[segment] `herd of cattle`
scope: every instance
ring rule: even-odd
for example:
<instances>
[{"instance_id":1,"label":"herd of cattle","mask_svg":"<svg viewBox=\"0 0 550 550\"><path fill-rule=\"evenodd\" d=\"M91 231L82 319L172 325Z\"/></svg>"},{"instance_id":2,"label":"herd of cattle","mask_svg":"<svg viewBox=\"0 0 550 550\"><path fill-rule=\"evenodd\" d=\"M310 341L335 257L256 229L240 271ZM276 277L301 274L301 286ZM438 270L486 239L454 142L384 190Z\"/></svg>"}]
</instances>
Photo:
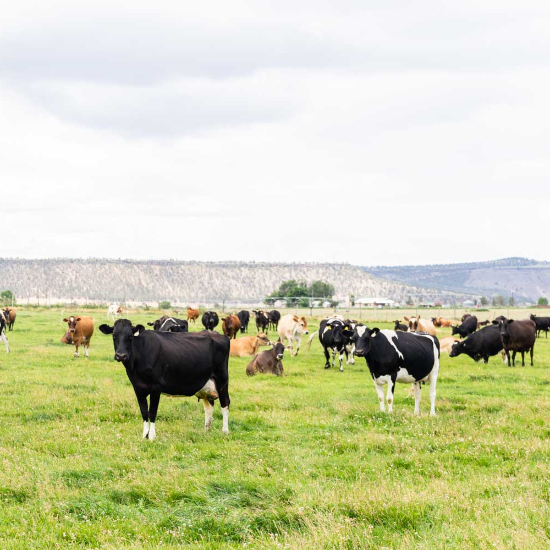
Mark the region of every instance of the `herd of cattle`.
<instances>
[{"instance_id":1,"label":"herd of cattle","mask_svg":"<svg viewBox=\"0 0 550 550\"><path fill-rule=\"evenodd\" d=\"M243 310L220 319L215 311L204 312L201 320L205 330L189 333L189 322L196 323L200 315L199 309L187 308L187 320L164 316L149 324L154 330L146 330L144 326L122 318L122 307L113 303L106 314L115 320L114 325L103 324L98 328L103 334L112 335L116 361L122 363L133 386L143 419L143 438L156 438L155 423L161 394L188 396L195 395L204 405L206 430L211 426L214 401L219 398L222 411L224 433L228 433L229 403L229 357L253 357L245 369L248 376L260 373L283 375L282 360L286 349L294 356L299 353L302 335L309 334L306 318L291 314L283 316L277 311L252 310L256 321L257 335L236 338L238 332L248 333L250 312ZM535 341L540 332L550 330L550 317L535 317L524 320L513 320L501 316L492 321L479 322L476 316L465 313L460 324L438 317L427 319L418 316L395 321L394 331L371 328L360 322L337 315L321 320L318 330L309 337L308 348L317 336L325 354L325 369L334 365L337 354L342 372L344 355L348 364L354 364L354 356L365 358L379 398L380 409L392 411L394 388L397 382L412 384L415 398L415 414L420 414L421 385L427 382L430 388L430 414L435 416L435 402L440 353L446 351L452 358L464 353L477 361L502 353L504 361L514 367L517 352L522 354L522 366L525 366L525 353L530 353L532 366ZM61 341L75 346L75 357L79 357L79 346L83 347L85 356L89 356L89 348L94 329L93 318L84 316L71 316L64 319L68 328ZM13 330L16 314L14 308L5 308L0 316L0 335L9 351L6 330ZM436 328L451 327L453 336L437 339ZM275 330L278 336L277 342L269 339L268 330ZM221 321L222 335L214 330ZM260 346L272 347L259 353ZM384 385L388 386L384 398Z\"/></svg>"}]
</instances>

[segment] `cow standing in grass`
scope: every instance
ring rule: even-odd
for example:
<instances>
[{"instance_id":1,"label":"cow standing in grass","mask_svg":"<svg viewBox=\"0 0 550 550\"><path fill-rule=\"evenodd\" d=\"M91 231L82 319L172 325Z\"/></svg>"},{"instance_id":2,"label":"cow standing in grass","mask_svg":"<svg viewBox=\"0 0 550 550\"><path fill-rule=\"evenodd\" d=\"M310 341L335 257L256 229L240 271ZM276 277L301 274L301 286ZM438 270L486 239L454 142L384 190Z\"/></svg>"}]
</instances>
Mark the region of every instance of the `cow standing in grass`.
<instances>
[{"instance_id":1,"label":"cow standing in grass","mask_svg":"<svg viewBox=\"0 0 550 550\"><path fill-rule=\"evenodd\" d=\"M302 335L309 335L306 317L300 317L290 314L282 317L279 323L278 330L279 337L281 342L284 343L285 337L288 342L288 347L291 351L291 356L296 356L298 353L300 348Z\"/></svg>"},{"instance_id":2,"label":"cow standing in grass","mask_svg":"<svg viewBox=\"0 0 550 550\"><path fill-rule=\"evenodd\" d=\"M6 325L5 320L3 315L0 315L0 338L4 343L6 347L6 352L8 353L10 352L8 339L5 333Z\"/></svg>"},{"instance_id":3,"label":"cow standing in grass","mask_svg":"<svg viewBox=\"0 0 550 550\"><path fill-rule=\"evenodd\" d=\"M89 358L89 348L94 329L94 323L92 317L80 316L79 317L71 316L64 319L64 322L68 323L68 330L61 340L64 343L75 345L75 350L74 357L79 357L79 346L84 347L84 356Z\"/></svg>"},{"instance_id":4,"label":"cow standing in grass","mask_svg":"<svg viewBox=\"0 0 550 550\"><path fill-rule=\"evenodd\" d=\"M15 309L9 307L5 309L2 311L6 324L6 325L9 331L12 331L16 318L16 313Z\"/></svg>"},{"instance_id":5,"label":"cow standing in grass","mask_svg":"<svg viewBox=\"0 0 550 550\"><path fill-rule=\"evenodd\" d=\"M524 356L526 352L530 352L531 366L533 366L534 347L536 338L536 326L534 321L530 320L524 320L516 321L512 319L507 319L501 316L499 320L492 321L494 324L498 324L499 329L503 346L509 366L515 366L515 357L517 352L520 352L522 356L522 366L525 366ZM512 351L512 361L510 361L510 351Z\"/></svg>"}]
</instances>

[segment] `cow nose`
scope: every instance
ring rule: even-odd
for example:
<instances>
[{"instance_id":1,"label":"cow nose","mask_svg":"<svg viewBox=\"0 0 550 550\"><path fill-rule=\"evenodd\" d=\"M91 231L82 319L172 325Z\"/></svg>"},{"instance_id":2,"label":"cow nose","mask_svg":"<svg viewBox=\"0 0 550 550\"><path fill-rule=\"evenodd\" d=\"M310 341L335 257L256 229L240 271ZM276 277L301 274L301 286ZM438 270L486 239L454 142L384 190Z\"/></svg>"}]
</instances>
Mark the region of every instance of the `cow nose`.
<instances>
[{"instance_id":1,"label":"cow nose","mask_svg":"<svg viewBox=\"0 0 550 550\"><path fill-rule=\"evenodd\" d=\"M76 329L72 328L68 330L70 331L69 332L73 333L76 331L74 330Z\"/></svg>"},{"instance_id":2,"label":"cow nose","mask_svg":"<svg viewBox=\"0 0 550 550\"><path fill-rule=\"evenodd\" d=\"M114 357L117 362L121 362L126 360L127 358L127 354L123 354L115 353L115 357Z\"/></svg>"},{"instance_id":3,"label":"cow nose","mask_svg":"<svg viewBox=\"0 0 550 550\"><path fill-rule=\"evenodd\" d=\"M283 358L283 354L278 354L277 357L279 360Z\"/></svg>"}]
</instances>

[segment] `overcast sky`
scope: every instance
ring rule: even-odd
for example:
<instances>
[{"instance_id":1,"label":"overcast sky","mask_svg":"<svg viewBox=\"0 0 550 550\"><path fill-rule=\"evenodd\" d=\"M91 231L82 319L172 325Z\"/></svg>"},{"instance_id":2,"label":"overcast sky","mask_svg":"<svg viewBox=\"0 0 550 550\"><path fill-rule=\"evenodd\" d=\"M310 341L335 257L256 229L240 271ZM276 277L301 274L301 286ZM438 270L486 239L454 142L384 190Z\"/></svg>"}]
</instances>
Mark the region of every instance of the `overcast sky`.
<instances>
[{"instance_id":1,"label":"overcast sky","mask_svg":"<svg viewBox=\"0 0 550 550\"><path fill-rule=\"evenodd\" d=\"M4 228L0 257L94 257L197 260L333 261L364 265L479 261L514 255L548 260L550 168L550 3L545 1L344 1L120 2L116 0L27 2L0 0L0 212Z\"/></svg>"}]
</instances>

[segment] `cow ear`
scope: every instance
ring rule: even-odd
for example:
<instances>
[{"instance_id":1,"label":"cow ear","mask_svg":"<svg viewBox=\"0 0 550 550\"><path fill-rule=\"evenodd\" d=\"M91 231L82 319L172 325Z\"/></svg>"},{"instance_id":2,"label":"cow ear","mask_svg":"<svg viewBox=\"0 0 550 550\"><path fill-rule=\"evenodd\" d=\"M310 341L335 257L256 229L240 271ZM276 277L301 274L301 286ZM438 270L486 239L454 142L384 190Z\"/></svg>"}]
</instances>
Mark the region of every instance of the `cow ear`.
<instances>
[{"instance_id":1,"label":"cow ear","mask_svg":"<svg viewBox=\"0 0 550 550\"><path fill-rule=\"evenodd\" d=\"M404 320L408 322L409 320L409 318L408 317L404 317Z\"/></svg>"},{"instance_id":2,"label":"cow ear","mask_svg":"<svg viewBox=\"0 0 550 550\"><path fill-rule=\"evenodd\" d=\"M494 320L492 322L493 325L498 325L499 324L498 321Z\"/></svg>"},{"instance_id":3,"label":"cow ear","mask_svg":"<svg viewBox=\"0 0 550 550\"><path fill-rule=\"evenodd\" d=\"M354 333L355 332L348 329L344 329L342 332L343 335L347 337L351 337Z\"/></svg>"},{"instance_id":4,"label":"cow ear","mask_svg":"<svg viewBox=\"0 0 550 550\"><path fill-rule=\"evenodd\" d=\"M108 335L113 333L114 327L112 327L106 324L103 324L99 326L99 330L104 334Z\"/></svg>"},{"instance_id":5,"label":"cow ear","mask_svg":"<svg viewBox=\"0 0 550 550\"><path fill-rule=\"evenodd\" d=\"M75 320L78 322L82 320L82 318L81 317L77 317Z\"/></svg>"},{"instance_id":6,"label":"cow ear","mask_svg":"<svg viewBox=\"0 0 550 550\"><path fill-rule=\"evenodd\" d=\"M374 328L373 327L371 335L372 334L374 336L380 332L380 329L378 328Z\"/></svg>"},{"instance_id":7,"label":"cow ear","mask_svg":"<svg viewBox=\"0 0 550 550\"><path fill-rule=\"evenodd\" d=\"M508 322L508 324L512 323L515 321L513 319L509 319Z\"/></svg>"},{"instance_id":8,"label":"cow ear","mask_svg":"<svg viewBox=\"0 0 550 550\"><path fill-rule=\"evenodd\" d=\"M69 321L66 317L65 319L64 317L63 322L68 322Z\"/></svg>"},{"instance_id":9,"label":"cow ear","mask_svg":"<svg viewBox=\"0 0 550 550\"><path fill-rule=\"evenodd\" d=\"M134 331L134 336L138 337L141 333L145 331L145 327L143 325L139 324L137 326L133 327L132 326L133 333Z\"/></svg>"}]
</instances>

